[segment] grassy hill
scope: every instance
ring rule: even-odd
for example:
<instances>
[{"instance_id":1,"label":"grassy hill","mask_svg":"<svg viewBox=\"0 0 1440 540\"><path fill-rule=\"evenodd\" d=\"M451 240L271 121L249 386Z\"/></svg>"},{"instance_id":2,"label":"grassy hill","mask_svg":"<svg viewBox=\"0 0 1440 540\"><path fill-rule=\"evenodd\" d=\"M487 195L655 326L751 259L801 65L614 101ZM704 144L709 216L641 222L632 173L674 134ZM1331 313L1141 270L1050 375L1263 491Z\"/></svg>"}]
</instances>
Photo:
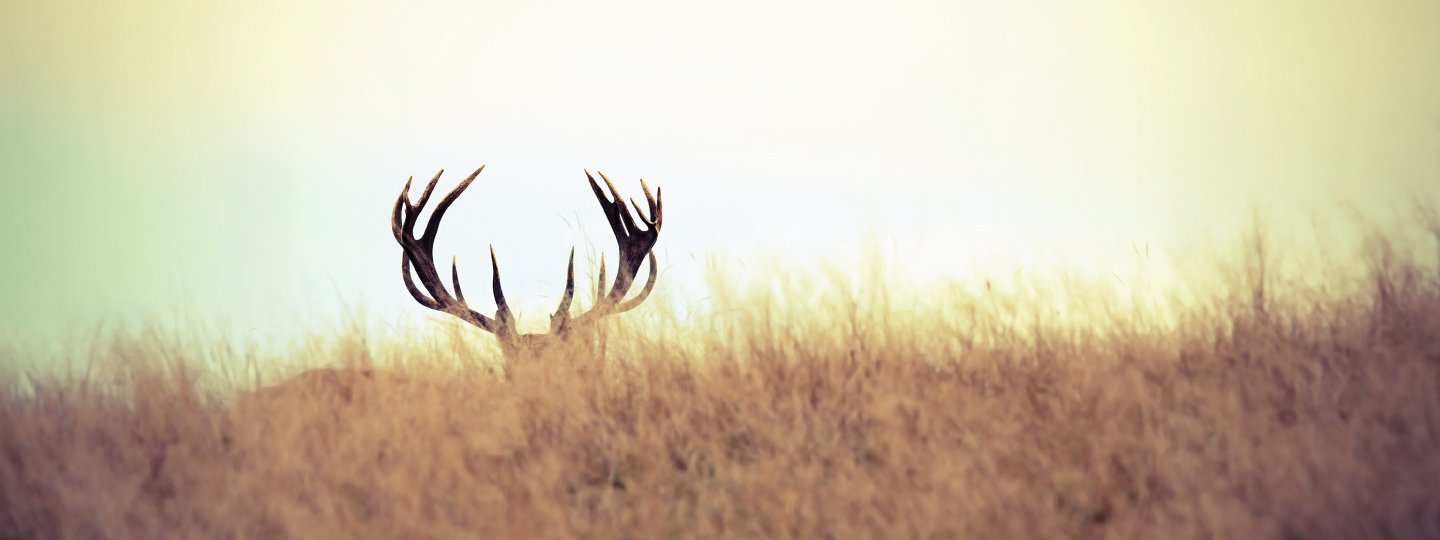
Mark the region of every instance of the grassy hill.
<instances>
[{"instance_id":1,"label":"grassy hill","mask_svg":"<svg viewBox=\"0 0 1440 540\"><path fill-rule=\"evenodd\" d=\"M1440 274L1433 261L1404 256L1384 243L1346 264L1356 276L1303 287L1266 272L1267 249L1250 250L1214 293L1173 308L1164 322L1127 310L1109 310L1077 285L1060 292L1059 305L1096 314L1080 324L991 287L933 287L909 295L878 288L817 287L813 295L738 286L715 292L720 309L700 318L661 313L619 321L590 351L514 364L504 373L494 348L435 335L385 338L358 330L314 338L259 384L243 374L244 353L200 349L149 331L126 332L90 345L85 371L63 376L7 370L0 388L0 538L531 538L783 537L960 538L1440 538Z\"/></svg>"}]
</instances>

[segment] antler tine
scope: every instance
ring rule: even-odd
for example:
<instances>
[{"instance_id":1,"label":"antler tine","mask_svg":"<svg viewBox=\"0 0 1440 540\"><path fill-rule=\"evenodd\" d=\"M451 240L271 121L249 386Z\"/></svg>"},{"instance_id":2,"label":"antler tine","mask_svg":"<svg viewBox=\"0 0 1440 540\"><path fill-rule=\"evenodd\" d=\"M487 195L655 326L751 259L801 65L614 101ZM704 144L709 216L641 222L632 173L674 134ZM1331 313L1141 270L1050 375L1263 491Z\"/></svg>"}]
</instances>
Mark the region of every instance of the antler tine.
<instances>
[{"instance_id":1,"label":"antler tine","mask_svg":"<svg viewBox=\"0 0 1440 540\"><path fill-rule=\"evenodd\" d=\"M499 331L509 333L513 332L513 316L504 295L501 284L501 279L493 246L490 246L490 253L492 264L492 291L497 308L497 313L496 317L500 325Z\"/></svg>"},{"instance_id":2,"label":"antler tine","mask_svg":"<svg viewBox=\"0 0 1440 540\"><path fill-rule=\"evenodd\" d=\"M646 214L632 197L629 200L631 204L636 210L636 216L650 229L654 229L654 223Z\"/></svg>"},{"instance_id":3,"label":"antler tine","mask_svg":"<svg viewBox=\"0 0 1440 540\"><path fill-rule=\"evenodd\" d=\"M623 225L621 223L614 204L612 204L588 170L585 170L585 174L595 196L599 202L606 217L612 229L618 237L621 233Z\"/></svg>"},{"instance_id":4,"label":"antler tine","mask_svg":"<svg viewBox=\"0 0 1440 540\"><path fill-rule=\"evenodd\" d=\"M594 302L597 307L601 302L602 298L608 296L608 292L606 291L607 273L604 253L602 252L600 257L599 270L599 274L596 288L594 292L595 297Z\"/></svg>"},{"instance_id":5,"label":"antler tine","mask_svg":"<svg viewBox=\"0 0 1440 540\"><path fill-rule=\"evenodd\" d=\"M414 226L418 219L421 210L428 202L441 176L444 172L443 168L437 172L427 184L418 201L409 205L409 211L405 221L405 230L413 235ZM408 202L408 193L405 194ZM431 220L435 221L433 214ZM409 186L409 182L407 182L407 190Z\"/></svg>"},{"instance_id":6,"label":"antler tine","mask_svg":"<svg viewBox=\"0 0 1440 540\"><path fill-rule=\"evenodd\" d=\"M446 169L441 168L437 172L427 184L419 200L414 205L417 209L425 206L432 194L434 189Z\"/></svg>"},{"instance_id":7,"label":"antler tine","mask_svg":"<svg viewBox=\"0 0 1440 540\"><path fill-rule=\"evenodd\" d=\"M640 180L641 187L649 208L649 221L652 225L659 223L661 219L656 196L652 194L650 189L643 179ZM639 209L637 204L637 213ZM632 205L634 203L632 198Z\"/></svg>"},{"instance_id":8,"label":"antler tine","mask_svg":"<svg viewBox=\"0 0 1440 540\"><path fill-rule=\"evenodd\" d=\"M458 276L458 270L457 257L452 256L452 273L451 271L452 287L454 290L455 296L459 302L463 304L466 303Z\"/></svg>"},{"instance_id":9,"label":"antler tine","mask_svg":"<svg viewBox=\"0 0 1440 540\"><path fill-rule=\"evenodd\" d=\"M556 311L557 315L563 313L568 315L574 294L574 257L575 251L573 246L569 256L566 277L566 283L563 295L559 305Z\"/></svg>"},{"instance_id":10,"label":"antler tine","mask_svg":"<svg viewBox=\"0 0 1440 540\"><path fill-rule=\"evenodd\" d=\"M610 203L626 228L624 232L627 236L639 230L634 220L624 202L624 197L622 197L613 183L602 171L597 171L607 186L613 198L613 203ZM617 228L615 231L618 239L622 232Z\"/></svg>"},{"instance_id":11,"label":"antler tine","mask_svg":"<svg viewBox=\"0 0 1440 540\"><path fill-rule=\"evenodd\" d=\"M551 317L550 333L563 336L567 330L570 319L570 308L573 300L574 292L574 247L572 247L567 268L565 289L558 307Z\"/></svg>"},{"instance_id":12,"label":"antler tine","mask_svg":"<svg viewBox=\"0 0 1440 540\"><path fill-rule=\"evenodd\" d=\"M398 243L404 244L403 227L404 216L403 215L404 211L408 206L408 191L413 180L413 176L411 176L394 203L392 211L392 233Z\"/></svg>"},{"instance_id":13,"label":"antler tine","mask_svg":"<svg viewBox=\"0 0 1440 540\"><path fill-rule=\"evenodd\" d=\"M419 240L424 247L428 250L432 249L441 219L455 201L485 168L483 164L463 180L448 194L439 202L429 218L422 236ZM416 205L416 213L428 198L433 187L438 180L439 174L431 182L426 191L422 196L421 203Z\"/></svg>"}]
</instances>

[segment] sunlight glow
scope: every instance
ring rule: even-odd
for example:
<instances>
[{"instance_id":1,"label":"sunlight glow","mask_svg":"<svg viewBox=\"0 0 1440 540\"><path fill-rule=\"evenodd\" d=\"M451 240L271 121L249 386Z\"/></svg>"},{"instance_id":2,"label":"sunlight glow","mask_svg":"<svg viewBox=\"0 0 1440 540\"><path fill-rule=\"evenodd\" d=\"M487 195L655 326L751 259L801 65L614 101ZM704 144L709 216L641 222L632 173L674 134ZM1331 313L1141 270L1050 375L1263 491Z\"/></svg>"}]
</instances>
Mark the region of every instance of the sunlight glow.
<instances>
[{"instance_id":1,"label":"sunlight glow","mask_svg":"<svg viewBox=\"0 0 1440 540\"><path fill-rule=\"evenodd\" d=\"M169 3L32 2L10 7L0 35L0 161L7 200L22 202L0 217L5 230L25 231L10 248L0 288L0 324L18 334L54 332L108 317L193 310L277 341L361 305L382 318L428 317L401 288L386 212L405 179L446 168L445 187L482 163L489 168L448 219L436 256L457 255L473 288L487 280L485 247L495 245L515 301L539 318L558 296L564 254L575 245L592 265L598 250L615 250L580 169L603 169L633 196L641 177L665 190L671 219L659 243L665 291L700 296L707 257L749 262L777 256L796 268L821 260L838 267L875 253L915 284L1029 272L1107 276L1128 284L1143 264L1152 285L1163 291L1208 248L1235 240L1257 210L1286 234L1303 235L1312 221L1384 214L1440 195L1440 5L1433 3L1146 4L1102 0L1074 4L985 6L942 2L439 2L398 9L378 4L259 2L239 6ZM1339 223L1335 237L1359 241Z\"/></svg>"}]
</instances>

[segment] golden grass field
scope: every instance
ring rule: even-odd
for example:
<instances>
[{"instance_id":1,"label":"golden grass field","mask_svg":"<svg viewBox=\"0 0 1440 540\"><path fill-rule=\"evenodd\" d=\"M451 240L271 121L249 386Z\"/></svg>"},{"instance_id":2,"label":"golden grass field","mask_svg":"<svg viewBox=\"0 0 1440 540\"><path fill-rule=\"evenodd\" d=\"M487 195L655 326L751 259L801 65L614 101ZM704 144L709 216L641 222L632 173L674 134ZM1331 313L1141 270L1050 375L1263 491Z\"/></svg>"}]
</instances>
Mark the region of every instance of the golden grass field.
<instances>
[{"instance_id":1,"label":"golden grass field","mask_svg":"<svg viewBox=\"0 0 1440 540\"><path fill-rule=\"evenodd\" d=\"M942 282L909 292L870 283L779 275L749 283L713 283L711 312L681 315L658 301L613 323L596 353L529 361L502 375L491 338L452 324L432 323L412 335L378 336L356 327L305 341L279 363L142 326L76 348L74 368L46 371L7 367L0 390L0 538L1440 538L1440 276L1432 250L1408 251L1381 237L1362 252L1288 278L1278 271L1284 250L1254 239L1228 262L1195 263L1220 284L1169 307L1166 323L1133 309L1110 309L1099 283L1072 282L1046 292L1024 287ZM1053 316L1063 309L1087 318Z\"/></svg>"}]
</instances>

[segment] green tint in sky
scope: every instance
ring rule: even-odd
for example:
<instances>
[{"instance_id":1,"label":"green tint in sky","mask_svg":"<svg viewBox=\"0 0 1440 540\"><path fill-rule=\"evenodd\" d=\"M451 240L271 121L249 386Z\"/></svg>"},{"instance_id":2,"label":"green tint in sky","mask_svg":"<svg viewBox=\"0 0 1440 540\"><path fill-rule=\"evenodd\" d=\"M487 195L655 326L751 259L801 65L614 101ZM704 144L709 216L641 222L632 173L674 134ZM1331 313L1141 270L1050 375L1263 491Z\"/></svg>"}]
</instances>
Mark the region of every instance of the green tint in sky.
<instances>
[{"instance_id":1,"label":"green tint in sky","mask_svg":"<svg viewBox=\"0 0 1440 540\"><path fill-rule=\"evenodd\" d=\"M961 2L442 2L396 8L386 3L23 2L7 4L0 30L0 169L7 206L0 223L9 234L0 286L0 327L17 334L45 333L120 315L189 311L222 317L279 340L303 317L329 318L356 302L385 317L420 313L398 282L398 252L388 232L388 210L405 179L447 168L450 183L484 162L488 170L452 212L436 252L458 255L469 281L484 283L486 245L494 243L518 303L547 307L556 298L568 247L615 249L580 171L604 169L634 196L641 176L667 193L667 227L659 246L669 284L698 284L704 258L780 253L796 259L853 257L865 238L882 238L917 278L964 277L1001 266L1076 267L1103 273L1132 263L1132 245L1146 244L1182 259L1198 238L1231 235L1257 207L1281 220L1298 220L1345 205L1386 209L1440 193L1440 2L1131 2L1109 1L988 4Z\"/></svg>"}]
</instances>

